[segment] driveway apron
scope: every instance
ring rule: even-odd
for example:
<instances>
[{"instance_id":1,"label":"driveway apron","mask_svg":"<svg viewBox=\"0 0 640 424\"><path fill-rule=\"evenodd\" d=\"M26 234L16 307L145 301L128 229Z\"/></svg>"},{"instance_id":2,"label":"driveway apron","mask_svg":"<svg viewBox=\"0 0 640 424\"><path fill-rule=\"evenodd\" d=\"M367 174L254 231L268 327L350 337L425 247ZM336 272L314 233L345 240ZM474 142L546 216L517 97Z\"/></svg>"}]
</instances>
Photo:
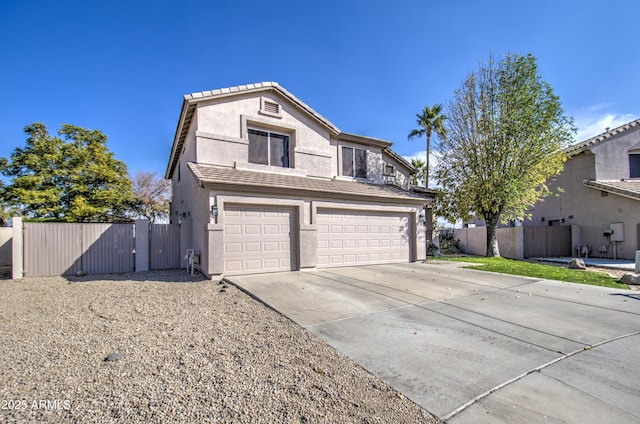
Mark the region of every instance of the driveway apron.
<instances>
[{"instance_id":1,"label":"driveway apron","mask_svg":"<svg viewBox=\"0 0 640 424\"><path fill-rule=\"evenodd\" d=\"M451 423L640 422L640 296L634 292L461 269L458 264L432 262L427 264L398 264L337 268L323 270L230 277L231 281L318 336L433 414Z\"/></svg>"}]
</instances>

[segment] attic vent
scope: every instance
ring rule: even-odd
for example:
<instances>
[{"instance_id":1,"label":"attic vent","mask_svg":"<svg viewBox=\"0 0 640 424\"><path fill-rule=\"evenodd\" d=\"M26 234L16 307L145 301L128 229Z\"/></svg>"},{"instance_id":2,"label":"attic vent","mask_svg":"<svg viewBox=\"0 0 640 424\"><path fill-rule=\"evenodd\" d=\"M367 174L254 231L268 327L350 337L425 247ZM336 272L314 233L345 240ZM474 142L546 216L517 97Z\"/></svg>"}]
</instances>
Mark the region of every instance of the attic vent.
<instances>
[{"instance_id":1,"label":"attic vent","mask_svg":"<svg viewBox=\"0 0 640 424\"><path fill-rule=\"evenodd\" d=\"M281 118L281 110L279 104L269 99L263 97L261 100L261 104L260 113L269 116Z\"/></svg>"},{"instance_id":2,"label":"attic vent","mask_svg":"<svg viewBox=\"0 0 640 424\"><path fill-rule=\"evenodd\" d=\"M267 102L265 102L264 105L264 110L269 113L278 114L280 113L279 106L277 103Z\"/></svg>"}]
</instances>

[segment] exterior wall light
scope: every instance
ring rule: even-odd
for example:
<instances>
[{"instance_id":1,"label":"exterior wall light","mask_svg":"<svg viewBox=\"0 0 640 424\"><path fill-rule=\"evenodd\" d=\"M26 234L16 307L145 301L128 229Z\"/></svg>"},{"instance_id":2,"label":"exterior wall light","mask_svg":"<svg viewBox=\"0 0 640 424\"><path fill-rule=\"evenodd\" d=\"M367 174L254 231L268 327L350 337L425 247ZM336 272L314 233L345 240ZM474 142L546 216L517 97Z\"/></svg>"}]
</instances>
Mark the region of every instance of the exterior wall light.
<instances>
[{"instance_id":1,"label":"exterior wall light","mask_svg":"<svg viewBox=\"0 0 640 424\"><path fill-rule=\"evenodd\" d=\"M212 205L211 208L211 215L215 218L217 218L219 212L218 207L217 205Z\"/></svg>"}]
</instances>

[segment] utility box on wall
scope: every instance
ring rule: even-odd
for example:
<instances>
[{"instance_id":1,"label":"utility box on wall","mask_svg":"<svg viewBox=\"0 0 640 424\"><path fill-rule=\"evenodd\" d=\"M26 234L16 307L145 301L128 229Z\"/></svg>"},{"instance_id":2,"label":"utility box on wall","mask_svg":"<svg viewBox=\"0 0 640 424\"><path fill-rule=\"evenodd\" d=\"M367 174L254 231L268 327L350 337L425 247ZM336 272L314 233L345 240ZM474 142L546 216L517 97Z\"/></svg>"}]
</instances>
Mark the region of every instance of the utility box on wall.
<instances>
[{"instance_id":1,"label":"utility box on wall","mask_svg":"<svg viewBox=\"0 0 640 424\"><path fill-rule=\"evenodd\" d=\"M614 231L613 232L610 237L610 241L615 242L623 242L624 240L624 224L622 223L610 223L610 229Z\"/></svg>"}]
</instances>

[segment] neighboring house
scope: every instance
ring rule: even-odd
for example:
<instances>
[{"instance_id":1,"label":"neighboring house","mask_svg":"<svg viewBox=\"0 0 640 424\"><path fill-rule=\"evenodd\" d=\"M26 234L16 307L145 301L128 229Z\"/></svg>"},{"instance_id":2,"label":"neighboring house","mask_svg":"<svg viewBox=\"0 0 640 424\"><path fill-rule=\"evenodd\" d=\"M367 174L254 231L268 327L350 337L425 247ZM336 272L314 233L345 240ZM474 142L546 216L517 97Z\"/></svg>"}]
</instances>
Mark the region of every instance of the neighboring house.
<instances>
[{"instance_id":1,"label":"neighboring house","mask_svg":"<svg viewBox=\"0 0 640 424\"><path fill-rule=\"evenodd\" d=\"M524 226L571 225L574 254L578 255L578 248L590 250L590 256L605 256L628 259L633 259L640 246L640 119L629 123L569 147L565 151L568 158L563 171L554 181L550 182L550 187L557 195L551 195L536 204L530 212L532 217L524 221ZM558 192L558 187L564 191Z\"/></svg>"},{"instance_id":2,"label":"neighboring house","mask_svg":"<svg viewBox=\"0 0 640 424\"><path fill-rule=\"evenodd\" d=\"M181 250L194 249L199 256L199 269L212 278L228 275L366 264L418 261L425 258L424 211L431 200L409 190L409 176L417 170L391 149L391 142L342 132L328 120L276 83L267 82L189 94L184 98L166 174L172 181L171 223L181 223Z\"/></svg>"}]
</instances>

